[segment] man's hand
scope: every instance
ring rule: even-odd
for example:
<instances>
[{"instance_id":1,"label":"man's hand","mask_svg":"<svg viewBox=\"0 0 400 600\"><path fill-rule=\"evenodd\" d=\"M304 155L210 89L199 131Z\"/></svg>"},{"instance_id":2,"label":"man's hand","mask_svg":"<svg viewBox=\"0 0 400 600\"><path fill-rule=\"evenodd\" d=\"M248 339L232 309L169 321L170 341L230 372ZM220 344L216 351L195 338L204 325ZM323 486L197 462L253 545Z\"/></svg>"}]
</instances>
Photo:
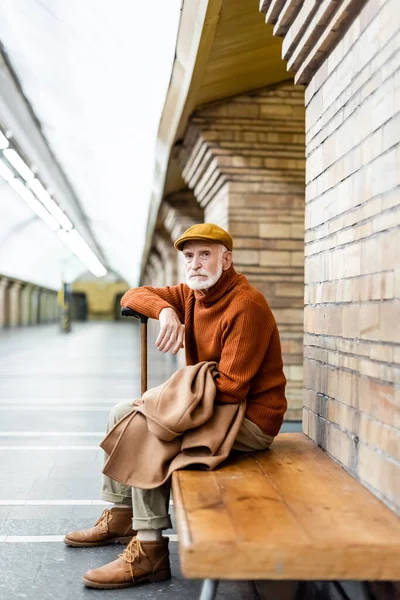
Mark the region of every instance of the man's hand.
<instances>
[{"instance_id":1,"label":"man's hand","mask_svg":"<svg viewBox=\"0 0 400 600\"><path fill-rule=\"evenodd\" d=\"M159 314L160 332L155 343L159 350L165 353L169 351L174 355L182 348L184 347L184 327L180 322L176 312L171 308L163 308Z\"/></svg>"}]
</instances>

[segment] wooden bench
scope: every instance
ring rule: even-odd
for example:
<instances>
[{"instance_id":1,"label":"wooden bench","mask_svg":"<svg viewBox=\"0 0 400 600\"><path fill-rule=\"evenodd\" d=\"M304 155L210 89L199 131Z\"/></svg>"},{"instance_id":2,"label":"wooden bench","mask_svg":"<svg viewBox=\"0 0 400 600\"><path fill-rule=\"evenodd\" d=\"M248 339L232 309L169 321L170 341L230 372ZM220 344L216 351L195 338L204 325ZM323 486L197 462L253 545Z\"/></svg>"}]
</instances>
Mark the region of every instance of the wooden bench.
<instances>
[{"instance_id":1,"label":"wooden bench","mask_svg":"<svg viewBox=\"0 0 400 600\"><path fill-rule=\"evenodd\" d=\"M185 577L205 579L200 600L212 600L215 596L219 579L274 580L400 580L400 519L371 493L301 433L279 435L269 451L233 455L215 471L183 470L174 473L172 486L179 541L179 551L182 571Z\"/></svg>"}]
</instances>

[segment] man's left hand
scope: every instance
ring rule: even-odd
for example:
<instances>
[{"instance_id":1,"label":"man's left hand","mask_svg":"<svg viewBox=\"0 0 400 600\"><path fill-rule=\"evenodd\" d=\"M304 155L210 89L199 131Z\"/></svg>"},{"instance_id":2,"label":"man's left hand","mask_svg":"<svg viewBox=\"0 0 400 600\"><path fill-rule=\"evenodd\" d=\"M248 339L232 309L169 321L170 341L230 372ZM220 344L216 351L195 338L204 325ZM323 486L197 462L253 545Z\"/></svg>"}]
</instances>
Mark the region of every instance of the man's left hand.
<instances>
[{"instance_id":1,"label":"man's left hand","mask_svg":"<svg viewBox=\"0 0 400 600\"><path fill-rule=\"evenodd\" d=\"M169 351L174 355L182 348L184 347L184 327L180 321L178 316L172 308L165 308L159 313L160 331L156 341L156 345L160 351L165 353Z\"/></svg>"}]
</instances>

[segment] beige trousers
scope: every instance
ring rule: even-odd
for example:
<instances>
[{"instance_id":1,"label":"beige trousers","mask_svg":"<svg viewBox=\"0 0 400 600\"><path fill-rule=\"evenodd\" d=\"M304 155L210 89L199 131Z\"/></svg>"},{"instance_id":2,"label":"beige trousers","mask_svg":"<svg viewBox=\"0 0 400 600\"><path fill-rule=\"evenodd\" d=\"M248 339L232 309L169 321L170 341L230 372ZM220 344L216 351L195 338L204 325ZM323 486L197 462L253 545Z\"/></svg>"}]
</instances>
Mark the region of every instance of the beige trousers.
<instances>
[{"instance_id":1,"label":"beige trousers","mask_svg":"<svg viewBox=\"0 0 400 600\"><path fill-rule=\"evenodd\" d=\"M134 514L132 521L132 526L134 530L145 529L168 529L172 527L169 511L170 481L160 487L147 490L125 486L103 474L103 480L101 496L102 500L115 503L120 503L133 506ZM233 446L233 450L246 452L250 451L268 449L274 438L263 433L260 428L248 419L244 418ZM110 410L107 428L107 432L132 409L132 403L119 403Z\"/></svg>"}]
</instances>

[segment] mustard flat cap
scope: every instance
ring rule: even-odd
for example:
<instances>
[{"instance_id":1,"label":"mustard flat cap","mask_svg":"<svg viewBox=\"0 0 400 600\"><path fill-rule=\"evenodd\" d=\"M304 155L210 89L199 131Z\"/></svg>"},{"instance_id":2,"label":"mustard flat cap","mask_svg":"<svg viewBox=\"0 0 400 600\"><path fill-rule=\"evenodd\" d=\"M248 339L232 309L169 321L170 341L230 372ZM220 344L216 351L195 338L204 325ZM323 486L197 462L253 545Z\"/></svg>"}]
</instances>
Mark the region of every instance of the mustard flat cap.
<instances>
[{"instance_id":1,"label":"mustard flat cap","mask_svg":"<svg viewBox=\"0 0 400 600\"><path fill-rule=\"evenodd\" d=\"M175 241L174 246L177 250L182 250L185 243L189 241L203 240L203 241L223 243L231 252L233 247L233 240L231 236L228 232L217 225L210 223L206 223L204 224L196 224L187 229L179 239Z\"/></svg>"}]
</instances>

